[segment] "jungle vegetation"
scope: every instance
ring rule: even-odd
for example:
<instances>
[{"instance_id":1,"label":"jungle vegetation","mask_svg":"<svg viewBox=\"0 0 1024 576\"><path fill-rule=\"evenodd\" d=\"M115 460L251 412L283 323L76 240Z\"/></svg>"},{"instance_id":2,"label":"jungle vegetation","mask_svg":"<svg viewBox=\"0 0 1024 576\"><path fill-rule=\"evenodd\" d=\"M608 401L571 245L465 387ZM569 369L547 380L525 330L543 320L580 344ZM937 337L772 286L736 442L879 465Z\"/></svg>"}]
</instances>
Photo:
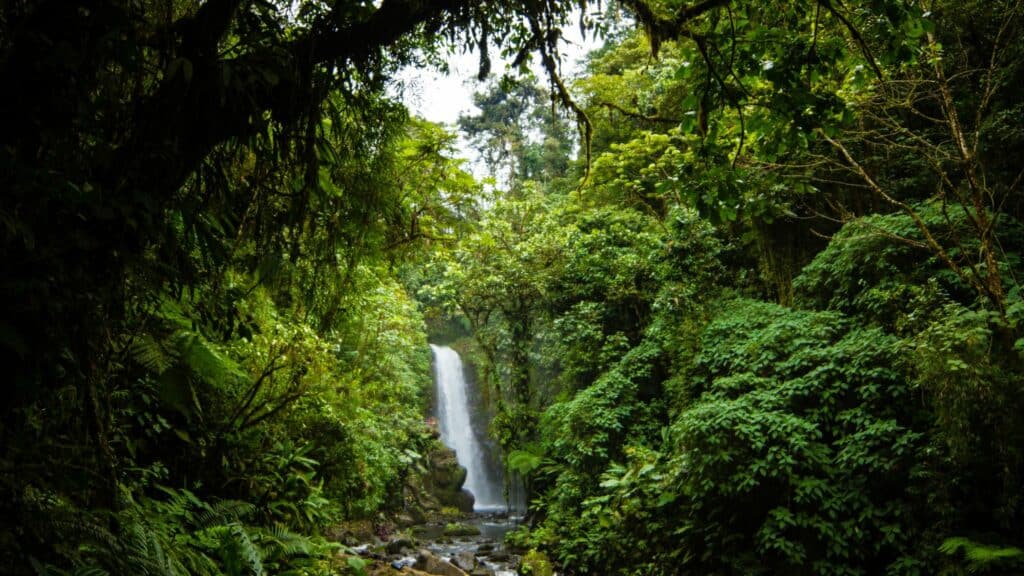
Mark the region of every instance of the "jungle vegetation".
<instances>
[{"instance_id":1,"label":"jungle vegetation","mask_svg":"<svg viewBox=\"0 0 1024 576\"><path fill-rule=\"evenodd\" d=\"M0 262L0 353L7 381L0 423L0 565L14 574L337 574L362 570L338 562L330 527L402 508L402 483L432 441L423 416L430 381L428 335L461 333L497 413L490 430L529 497L528 522L511 540L567 575L947 575L1024 573L1024 194L1024 4L1019 0L701 0L540 1L8 0L0 9ZM442 67L452 50L479 52L478 110L449 128L411 117L394 88L402 67ZM559 74L563 30L573 25L605 39L574 78ZM477 180L459 153L460 132L493 170L490 179ZM490 69L499 52L513 67L499 78Z\"/></svg>"}]
</instances>

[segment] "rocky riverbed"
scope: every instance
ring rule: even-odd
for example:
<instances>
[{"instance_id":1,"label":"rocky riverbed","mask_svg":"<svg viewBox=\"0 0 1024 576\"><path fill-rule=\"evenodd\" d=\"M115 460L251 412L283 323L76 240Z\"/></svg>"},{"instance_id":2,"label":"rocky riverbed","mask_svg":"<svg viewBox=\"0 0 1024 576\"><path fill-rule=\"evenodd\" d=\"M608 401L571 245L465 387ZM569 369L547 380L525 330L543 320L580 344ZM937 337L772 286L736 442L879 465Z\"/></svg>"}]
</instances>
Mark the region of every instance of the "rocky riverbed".
<instances>
[{"instance_id":1,"label":"rocky riverbed","mask_svg":"<svg viewBox=\"0 0 1024 576\"><path fill-rule=\"evenodd\" d=\"M470 514L458 522L438 522L416 525L407 530L380 538L375 536L371 541L348 547L345 554L365 564L364 570L368 575L377 576L400 574L447 576L514 576L520 557L505 548L503 541L505 534L516 527L516 519L497 514Z\"/></svg>"}]
</instances>

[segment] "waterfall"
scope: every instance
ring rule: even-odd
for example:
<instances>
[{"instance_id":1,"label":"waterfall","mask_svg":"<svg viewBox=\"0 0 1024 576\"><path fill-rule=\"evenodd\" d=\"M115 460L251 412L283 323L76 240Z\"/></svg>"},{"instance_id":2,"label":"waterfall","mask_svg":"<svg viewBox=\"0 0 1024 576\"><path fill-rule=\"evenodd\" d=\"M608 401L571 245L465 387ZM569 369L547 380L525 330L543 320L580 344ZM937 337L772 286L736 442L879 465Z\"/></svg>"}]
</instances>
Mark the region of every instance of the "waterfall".
<instances>
[{"instance_id":1,"label":"waterfall","mask_svg":"<svg viewBox=\"0 0 1024 576\"><path fill-rule=\"evenodd\" d=\"M487 463L492 459L481 439L487 423L479 423L475 428L471 413L471 399L467 393L467 383L464 375L462 362L457 352L448 347L430 344L435 360L435 375L437 391L437 412L442 442L455 451L459 464L467 469L467 476L464 488L474 495L474 511L496 511L505 509L501 481Z\"/></svg>"}]
</instances>

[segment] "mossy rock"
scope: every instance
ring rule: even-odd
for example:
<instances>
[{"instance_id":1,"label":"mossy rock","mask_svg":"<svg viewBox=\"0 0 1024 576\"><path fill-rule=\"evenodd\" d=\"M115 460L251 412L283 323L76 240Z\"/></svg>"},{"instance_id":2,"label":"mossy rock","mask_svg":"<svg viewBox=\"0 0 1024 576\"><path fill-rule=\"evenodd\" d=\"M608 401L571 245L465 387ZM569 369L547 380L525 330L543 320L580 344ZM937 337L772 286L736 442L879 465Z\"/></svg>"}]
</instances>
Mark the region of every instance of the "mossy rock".
<instances>
[{"instance_id":1,"label":"mossy rock","mask_svg":"<svg viewBox=\"0 0 1024 576\"><path fill-rule=\"evenodd\" d=\"M472 494L463 489L468 470L459 465L454 451L446 447L439 441L434 441L426 453L424 461L425 467L409 477L406 481L407 495L405 506L414 522L421 522L438 514L442 517L446 515L442 510L447 509L455 509L463 513L472 512L474 501Z\"/></svg>"},{"instance_id":2,"label":"mossy rock","mask_svg":"<svg viewBox=\"0 0 1024 576\"><path fill-rule=\"evenodd\" d=\"M389 542L387 544L385 548L386 553L394 555L414 552L418 547L418 543L414 537L405 535L398 535Z\"/></svg>"},{"instance_id":3,"label":"mossy rock","mask_svg":"<svg viewBox=\"0 0 1024 576\"><path fill-rule=\"evenodd\" d=\"M551 561L546 554L535 549L533 549L523 556L518 569L519 574L525 576L554 576L554 570Z\"/></svg>"},{"instance_id":4,"label":"mossy rock","mask_svg":"<svg viewBox=\"0 0 1024 576\"><path fill-rule=\"evenodd\" d=\"M475 526L459 523L450 523L445 526L444 535L451 537L476 536L481 534L481 533L479 528Z\"/></svg>"},{"instance_id":5,"label":"mossy rock","mask_svg":"<svg viewBox=\"0 0 1024 576\"><path fill-rule=\"evenodd\" d=\"M446 506L441 508L440 513L442 516L451 519L457 519L463 517L464 513L459 508L452 506Z\"/></svg>"}]
</instances>

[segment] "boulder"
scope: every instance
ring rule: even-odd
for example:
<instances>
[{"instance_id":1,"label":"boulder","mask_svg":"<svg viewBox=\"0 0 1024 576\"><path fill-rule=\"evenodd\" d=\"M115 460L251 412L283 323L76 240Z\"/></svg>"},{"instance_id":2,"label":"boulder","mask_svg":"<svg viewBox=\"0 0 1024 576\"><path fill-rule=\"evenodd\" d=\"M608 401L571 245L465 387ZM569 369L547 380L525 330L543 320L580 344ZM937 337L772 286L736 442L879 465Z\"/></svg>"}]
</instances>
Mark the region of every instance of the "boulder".
<instances>
[{"instance_id":1,"label":"boulder","mask_svg":"<svg viewBox=\"0 0 1024 576\"><path fill-rule=\"evenodd\" d=\"M416 550L416 543L413 539L405 537L399 537L388 542L385 548L388 554L396 555L408 553Z\"/></svg>"},{"instance_id":2,"label":"boulder","mask_svg":"<svg viewBox=\"0 0 1024 576\"><path fill-rule=\"evenodd\" d=\"M472 513L474 509L475 499L473 495L468 491L463 489L453 495L450 505L456 508L461 512L466 513Z\"/></svg>"},{"instance_id":3,"label":"boulder","mask_svg":"<svg viewBox=\"0 0 1024 576\"><path fill-rule=\"evenodd\" d=\"M428 574L439 576L469 576L466 572L443 559L438 557L428 550L422 549L418 553L416 562L414 568Z\"/></svg>"},{"instance_id":4,"label":"boulder","mask_svg":"<svg viewBox=\"0 0 1024 576\"><path fill-rule=\"evenodd\" d=\"M437 442L428 456L429 484L440 492L458 492L462 490L468 471L458 463L456 455L454 451Z\"/></svg>"},{"instance_id":5,"label":"boulder","mask_svg":"<svg viewBox=\"0 0 1024 576\"><path fill-rule=\"evenodd\" d=\"M420 523L432 517L443 516L446 509L455 512L471 513L473 509L474 497L463 488L467 473L466 469L459 465L454 451L446 447L438 440L433 440L422 461L423 466L417 468L406 478L403 503L404 513L415 523Z\"/></svg>"},{"instance_id":6,"label":"boulder","mask_svg":"<svg viewBox=\"0 0 1024 576\"><path fill-rule=\"evenodd\" d=\"M477 566L478 562L474 554L469 551L461 551L452 559L452 563L459 568L467 572L472 572Z\"/></svg>"}]
</instances>

